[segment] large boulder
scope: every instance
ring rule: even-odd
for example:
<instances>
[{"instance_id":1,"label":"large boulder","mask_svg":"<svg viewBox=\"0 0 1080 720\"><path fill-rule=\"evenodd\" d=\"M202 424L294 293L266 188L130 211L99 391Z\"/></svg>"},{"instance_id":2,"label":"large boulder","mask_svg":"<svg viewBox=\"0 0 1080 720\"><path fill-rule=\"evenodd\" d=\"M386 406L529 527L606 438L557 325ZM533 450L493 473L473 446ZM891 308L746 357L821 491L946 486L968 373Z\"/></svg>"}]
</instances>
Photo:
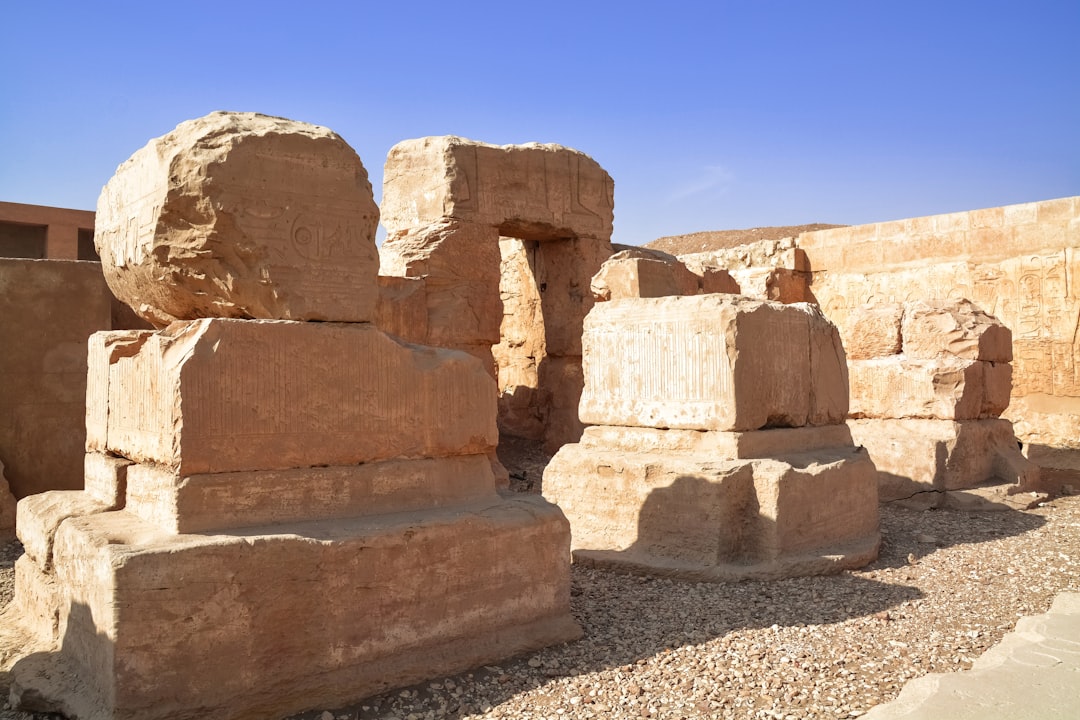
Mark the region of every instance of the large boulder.
<instances>
[{"instance_id":1,"label":"large boulder","mask_svg":"<svg viewBox=\"0 0 1080 720\"><path fill-rule=\"evenodd\" d=\"M106 279L114 294L156 327L178 320L218 317L366 322L373 319L377 294L378 255L374 239L379 217L367 173L355 151L338 135L323 127L252 113L217 112L182 123L168 135L152 140L120 166L98 200L95 240Z\"/></svg>"}]
</instances>

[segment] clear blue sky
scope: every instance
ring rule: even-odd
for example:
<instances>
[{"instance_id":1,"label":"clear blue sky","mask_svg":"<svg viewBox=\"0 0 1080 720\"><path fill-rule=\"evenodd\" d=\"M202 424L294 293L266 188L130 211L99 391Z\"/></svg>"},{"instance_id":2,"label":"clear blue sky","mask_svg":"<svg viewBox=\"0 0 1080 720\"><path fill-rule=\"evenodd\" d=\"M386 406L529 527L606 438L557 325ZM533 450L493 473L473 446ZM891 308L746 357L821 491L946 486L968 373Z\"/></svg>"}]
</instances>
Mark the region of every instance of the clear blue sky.
<instances>
[{"instance_id":1,"label":"clear blue sky","mask_svg":"<svg viewBox=\"0 0 1080 720\"><path fill-rule=\"evenodd\" d=\"M358 149L379 196L385 153L400 139L450 133L493 143L557 142L593 155L616 179L615 241L638 244L665 234L810 222L862 223L1080 194L1080 0L1010 2L769 0L650 3L548 0L534 3L403 0L339 2L63 2L10 0L0 10L0 200L90 209L116 166L151 138L215 109L256 111L329 126Z\"/></svg>"}]
</instances>

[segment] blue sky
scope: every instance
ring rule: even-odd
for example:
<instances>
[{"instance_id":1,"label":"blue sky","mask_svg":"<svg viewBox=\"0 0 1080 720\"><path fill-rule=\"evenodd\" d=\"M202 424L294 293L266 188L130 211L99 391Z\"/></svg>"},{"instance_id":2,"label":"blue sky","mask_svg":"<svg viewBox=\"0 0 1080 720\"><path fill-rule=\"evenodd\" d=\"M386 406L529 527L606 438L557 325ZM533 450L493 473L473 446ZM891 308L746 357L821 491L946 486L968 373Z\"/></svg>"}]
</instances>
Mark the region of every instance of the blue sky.
<instances>
[{"instance_id":1,"label":"blue sky","mask_svg":"<svg viewBox=\"0 0 1080 720\"><path fill-rule=\"evenodd\" d=\"M616 179L615 242L638 244L666 234L811 222L862 223L1080 194L1080 1L973 2L774 0L649 3L551 0L542 3L486 2L204 2L13 2L0 7L0 200L91 209L114 168L152 137L166 133L180 122L219 109L256 111L329 126L359 151L379 198L383 164L388 149L401 139L450 133L492 143L557 142L593 155Z\"/></svg>"}]
</instances>

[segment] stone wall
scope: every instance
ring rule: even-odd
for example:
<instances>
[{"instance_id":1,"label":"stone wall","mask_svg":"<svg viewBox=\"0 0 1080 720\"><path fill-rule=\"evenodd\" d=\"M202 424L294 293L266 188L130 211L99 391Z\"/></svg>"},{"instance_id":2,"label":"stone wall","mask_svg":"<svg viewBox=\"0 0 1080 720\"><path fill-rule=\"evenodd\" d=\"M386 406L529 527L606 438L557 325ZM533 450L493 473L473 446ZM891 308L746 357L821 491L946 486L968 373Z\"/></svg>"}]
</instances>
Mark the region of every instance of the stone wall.
<instances>
[{"instance_id":1,"label":"stone wall","mask_svg":"<svg viewBox=\"0 0 1080 720\"><path fill-rule=\"evenodd\" d=\"M1046 201L804 233L796 241L809 262L811 292L827 314L844 331L851 310L864 304L929 299L969 299L1011 328L1014 343L1013 386L1010 405L1004 416L1011 420L1034 458L1049 448L1080 449L1080 291L1075 283L1080 264L1080 196Z\"/></svg>"},{"instance_id":2,"label":"stone wall","mask_svg":"<svg viewBox=\"0 0 1080 720\"><path fill-rule=\"evenodd\" d=\"M85 401L87 374L87 340L93 332L110 328L112 298L98 263L58 260L0 259L0 393L0 456L12 492L17 498L52 489L82 489L85 430Z\"/></svg>"}]
</instances>

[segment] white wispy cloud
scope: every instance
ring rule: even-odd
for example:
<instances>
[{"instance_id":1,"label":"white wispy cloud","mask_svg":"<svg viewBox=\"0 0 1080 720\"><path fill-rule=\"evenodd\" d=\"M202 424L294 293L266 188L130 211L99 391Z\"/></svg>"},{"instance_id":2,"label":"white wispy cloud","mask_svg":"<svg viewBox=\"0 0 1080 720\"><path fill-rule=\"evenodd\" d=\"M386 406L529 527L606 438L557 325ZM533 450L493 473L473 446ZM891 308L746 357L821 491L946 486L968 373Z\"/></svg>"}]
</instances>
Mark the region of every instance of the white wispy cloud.
<instances>
[{"instance_id":1,"label":"white wispy cloud","mask_svg":"<svg viewBox=\"0 0 1080 720\"><path fill-rule=\"evenodd\" d=\"M720 165L709 165L701 168L697 175L678 186L667 196L666 201L671 204L700 194L720 195L726 193L734 182L736 176L727 168Z\"/></svg>"}]
</instances>

